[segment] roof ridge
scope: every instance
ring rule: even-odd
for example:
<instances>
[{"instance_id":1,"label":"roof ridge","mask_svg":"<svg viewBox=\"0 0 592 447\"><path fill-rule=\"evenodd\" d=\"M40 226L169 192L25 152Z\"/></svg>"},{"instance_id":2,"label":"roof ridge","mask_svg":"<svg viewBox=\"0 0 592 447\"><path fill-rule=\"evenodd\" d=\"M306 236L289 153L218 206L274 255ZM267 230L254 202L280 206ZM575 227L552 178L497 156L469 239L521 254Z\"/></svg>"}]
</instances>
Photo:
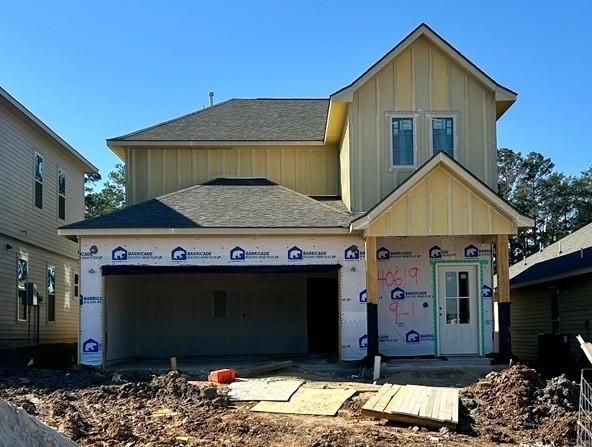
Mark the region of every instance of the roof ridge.
<instances>
[{"instance_id":1,"label":"roof ridge","mask_svg":"<svg viewBox=\"0 0 592 447\"><path fill-rule=\"evenodd\" d=\"M116 141L121 140L138 134L170 123L187 117L192 116L231 102L236 101L241 99L239 98L232 98L198 110L184 114L150 126L134 131L130 133L107 139L107 141Z\"/></svg>"}]
</instances>

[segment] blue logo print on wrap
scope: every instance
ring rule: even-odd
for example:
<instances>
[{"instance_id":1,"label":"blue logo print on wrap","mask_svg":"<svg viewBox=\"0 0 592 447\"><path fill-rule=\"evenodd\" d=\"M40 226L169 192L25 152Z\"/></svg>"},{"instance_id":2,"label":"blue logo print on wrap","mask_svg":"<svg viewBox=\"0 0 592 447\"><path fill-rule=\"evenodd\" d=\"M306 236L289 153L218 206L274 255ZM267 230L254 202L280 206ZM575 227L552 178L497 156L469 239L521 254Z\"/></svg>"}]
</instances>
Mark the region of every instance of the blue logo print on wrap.
<instances>
[{"instance_id":1,"label":"blue logo print on wrap","mask_svg":"<svg viewBox=\"0 0 592 447\"><path fill-rule=\"evenodd\" d=\"M303 258L303 252L299 247L295 246L294 246L289 249L288 250L288 260L302 260Z\"/></svg>"},{"instance_id":2,"label":"blue logo print on wrap","mask_svg":"<svg viewBox=\"0 0 592 447\"><path fill-rule=\"evenodd\" d=\"M484 284L482 288L482 297L487 298L489 298L493 296L493 289L489 286Z\"/></svg>"},{"instance_id":3,"label":"blue logo print on wrap","mask_svg":"<svg viewBox=\"0 0 592 447\"><path fill-rule=\"evenodd\" d=\"M442 251L440 247L436 245L429 249L429 258L434 259L442 258Z\"/></svg>"},{"instance_id":4,"label":"blue logo print on wrap","mask_svg":"<svg viewBox=\"0 0 592 447\"><path fill-rule=\"evenodd\" d=\"M359 294L359 302L362 303L366 303L368 302L367 289L363 289Z\"/></svg>"},{"instance_id":5,"label":"blue logo print on wrap","mask_svg":"<svg viewBox=\"0 0 592 447\"><path fill-rule=\"evenodd\" d=\"M414 330L410 330L410 331L406 333L405 340L406 338L406 343L418 343L420 340L420 336L418 332Z\"/></svg>"},{"instance_id":6,"label":"blue logo print on wrap","mask_svg":"<svg viewBox=\"0 0 592 447\"><path fill-rule=\"evenodd\" d=\"M391 292L391 299L394 300L404 300L405 298L405 290L399 287L395 287Z\"/></svg>"},{"instance_id":7,"label":"blue logo print on wrap","mask_svg":"<svg viewBox=\"0 0 592 447\"><path fill-rule=\"evenodd\" d=\"M355 245L349 246L351 247L346 248L344 252L344 256L345 260L359 260L360 258L360 253L358 247Z\"/></svg>"},{"instance_id":8,"label":"blue logo print on wrap","mask_svg":"<svg viewBox=\"0 0 592 447\"><path fill-rule=\"evenodd\" d=\"M246 254L245 250L238 246L237 246L230 250L230 259L236 261L241 261L246 259Z\"/></svg>"},{"instance_id":9,"label":"blue logo print on wrap","mask_svg":"<svg viewBox=\"0 0 592 447\"><path fill-rule=\"evenodd\" d=\"M171 251L171 260L176 261L183 261L187 260L187 251L183 248L179 246L178 246Z\"/></svg>"},{"instance_id":10,"label":"blue logo print on wrap","mask_svg":"<svg viewBox=\"0 0 592 447\"><path fill-rule=\"evenodd\" d=\"M83 352L88 353L95 353L99 352L99 343L95 340L91 338L90 338L83 342Z\"/></svg>"},{"instance_id":11,"label":"blue logo print on wrap","mask_svg":"<svg viewBox=\"0 0 592 447\"><path fill-rule=\"evenodd\" d=\"M384 247L382 247L377 250L376 257L377 260L386 260L390 259L390 250Z\"/></svg>"},{"instance_id":12,"label":"blue logo print on wrap","mask_svg":"<svg viewBox=\"0 0 592 447\"><path fill-rule=\"evenodd\" d=\"M120 246L119 246L112 250L112 260L118 261L127 260L128 254L127 250L124 248Z\"/></svg>"},{"instance_id":13,"label":"blue logo print on wrap","mask_svg":"<svg viewBox=\"0 0 592 447\"><path fill-rule=\"evenodd\" d=\"M471 244L464 248L464 256L467 258L474 258L478 257L479 253L479 251L477 247Z\"/></svg>"},{"instance_id":14,"label":"blue logo print on wrap","mask_svg":"<svg viewBox=\"0 0 592 447\"><path fill-rule=\"evenodd\" d=\"M363 335L363 336L359 338L359 348L362 349L367 349L368 345L368 335Z\"/></svg>"}]
</instances>

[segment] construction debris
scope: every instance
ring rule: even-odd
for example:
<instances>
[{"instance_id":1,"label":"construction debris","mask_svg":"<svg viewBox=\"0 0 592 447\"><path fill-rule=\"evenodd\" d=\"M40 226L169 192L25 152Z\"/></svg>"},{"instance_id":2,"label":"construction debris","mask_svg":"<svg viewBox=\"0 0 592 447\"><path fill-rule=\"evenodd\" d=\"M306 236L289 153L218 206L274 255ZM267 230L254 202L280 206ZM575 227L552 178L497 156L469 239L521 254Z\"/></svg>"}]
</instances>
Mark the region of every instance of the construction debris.
<instances>
[{"instance_id":1,"label":"construction debris","mask_svg":"<svg viewBox=\"0 0 592 447\"><path fill-rule=\"evenodd\" d=\"M246 378L254 377L266 374L288 368L292 367L295 364L291 361L283 361L281 362L274 362L252 368L244 369L237 370L237 377Z\"/></svg>"},{"instance_id":2,"label":"construction debris","mask_svg":"<svg viewBox=\"0 0 592 447\"><path fill-rule=\"evenodd\" d=\"M477 383L467 388L463 394L463 402L478 429L488 433L491 440L498 442L510 442L519 440L524 430L535 431L538 439L552 445L572 445L575 441L575 429L577 418L578 385L565 376L561 376L545 381L535 370L521 364L517 364L498 373L493 371Z\"/></svg>"},{"instance_id":3,"label":"construction debris","mask_svg":"<svg viewBox=\"0 0 592 447\"><path fill-rule=\"evenodd\" d=\"M353 396L357 392L354 390L301 388L286 402L277 402L261 401L252 408L252 411L259 412L325 416L335 416L344 403Z\"/></svg>"},{"instance_id":4,"label":"construction debris","mask_svg":"<svg viewBox=\"0 0 592 447\"><path fill-rule=\"evenodd\" d=\"M269 378L267 379L245 379L236 381L229 385L228 398L234 401L288 401L304 382L303 380L289 379L279 379Z\"/></svg>"},{"instance_id":5,"label":"construction debris","mask_svg":"<svg viewBox=\"0 0 592 447\"><path fill-rule=\"evenodd\" d=\"M458 423L459 415L459 390L454 388L431 387L412 385L395 385L385 384L377 394L368 400L362 409L363 414L408 424L415 424L427 427L436 428L446 427L454 429Z\"/></svg>"},{"instance_id":6,"label":"construction debris","mask_svg":"<svg viewBox=\"0 0 592 447\"><path fill-rule=\"evenodd\" d=\"M224 384L228 384L235 380L236 376L236 373L234 369L221 369L215 370L210 372L208 376L208 380L215 383Z\"/></svg>"}]
</instances>

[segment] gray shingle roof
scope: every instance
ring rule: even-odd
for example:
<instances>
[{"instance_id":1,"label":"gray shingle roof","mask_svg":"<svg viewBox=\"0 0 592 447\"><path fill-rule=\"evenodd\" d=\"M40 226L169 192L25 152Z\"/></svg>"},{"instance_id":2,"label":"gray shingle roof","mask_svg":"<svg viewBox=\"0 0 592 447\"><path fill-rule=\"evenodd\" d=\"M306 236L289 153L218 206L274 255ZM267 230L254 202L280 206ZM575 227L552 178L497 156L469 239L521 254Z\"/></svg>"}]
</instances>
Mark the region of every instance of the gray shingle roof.
<instances>
[{"instance_id":1,"label":"gray shingle roof","mask_svg":"<svg viewBox=\"0 0 592 447\"><path fill-rule=\"evenodd\" d=\"M107 215L75 223L62 227L62 229L163 228L347 228L351 220L350 214L265 179L232 179L220 178L202 185L197 185L131 206Z\"/></svg>"},{"instance_id":2,"label":"gray shingle roof","mask_svg":"<svg viewBox=\"0 0 592 447\"><path fill-rule=\"evenodd\" d=\"M522 273L538 264L552 260L562 258L569 254L592 247L592 223L583 227L560 240L546 247L540 251L511 266L509 274L511 280Z\"/></svg>"},{"instance_id":3,"label":"gray shingle roof","mask_svg":"<svg viewBox=\"0 0 592 447\"><path fill-rule=\"evenodd\" d=\"M107 141L324 141L329 99L232 99L207 108L119 137L113 138Z\"/></svg>"}]
</instances>

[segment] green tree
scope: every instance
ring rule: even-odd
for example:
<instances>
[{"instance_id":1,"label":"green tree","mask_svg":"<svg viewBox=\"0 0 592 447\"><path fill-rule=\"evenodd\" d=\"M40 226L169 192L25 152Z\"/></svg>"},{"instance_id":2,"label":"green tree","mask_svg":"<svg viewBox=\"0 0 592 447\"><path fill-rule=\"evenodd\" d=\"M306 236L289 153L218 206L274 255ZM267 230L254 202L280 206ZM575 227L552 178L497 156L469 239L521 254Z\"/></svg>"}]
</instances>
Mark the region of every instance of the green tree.
<instances>
[{"instance_id":1,"label":"green tree","mask_svg":"<svg viewBox=\"0 0 592 447\"><path fill-rule=\"evenodd\" d=\"M113 212L123 207L125 203L125 166L119 162L115 167L113 171L109 173L107 180L100 191L94 191L94 185L101 180L101 176L97 174L85 177L85 212L86 218L91 218L96 217Z\"/></svg>"}]
</instances>

